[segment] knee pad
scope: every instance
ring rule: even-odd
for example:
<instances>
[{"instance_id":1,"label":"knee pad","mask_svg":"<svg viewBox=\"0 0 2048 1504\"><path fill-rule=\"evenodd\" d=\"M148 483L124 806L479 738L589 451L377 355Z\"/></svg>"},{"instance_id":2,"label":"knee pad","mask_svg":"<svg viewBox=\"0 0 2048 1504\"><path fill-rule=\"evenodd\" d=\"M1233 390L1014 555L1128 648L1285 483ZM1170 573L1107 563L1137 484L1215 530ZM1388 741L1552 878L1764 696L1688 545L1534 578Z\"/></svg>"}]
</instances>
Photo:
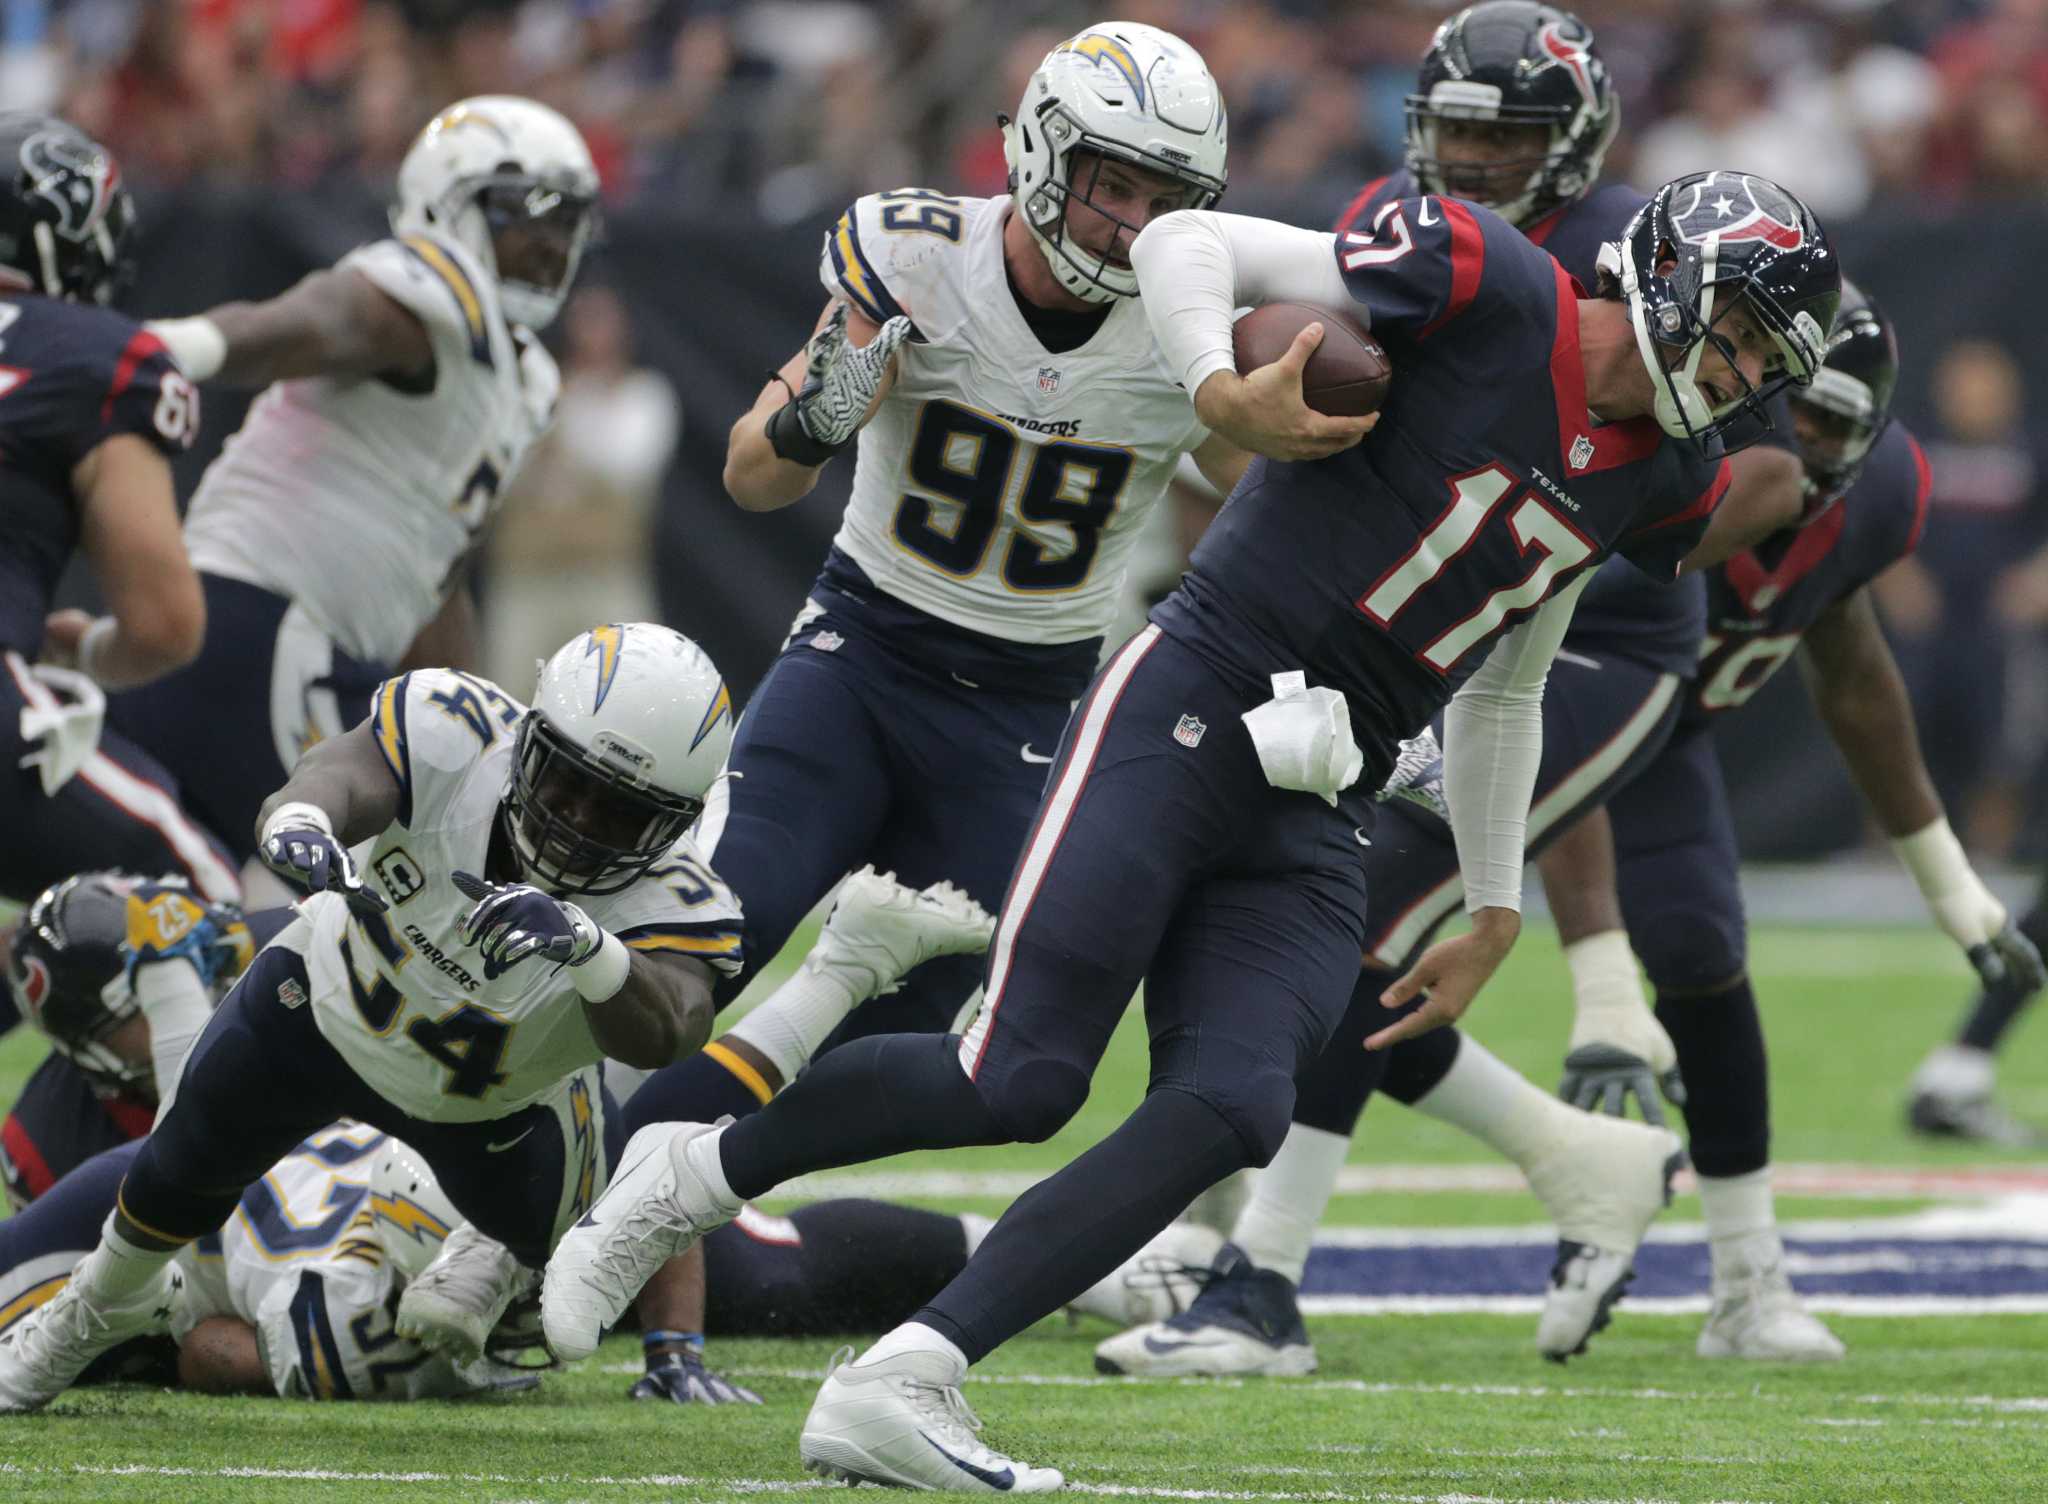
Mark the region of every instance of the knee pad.
<instances>
[{"instance_id":1,"label":"knee pad","mask_svg":"<svg viewBox=\"0 0 2048 1504\"><path fill-rule=\"evenodd\" d=\"M1087 1099L1090 1082L1089 1074L1065 1061L1042 1059L1026 1062L1005 1073L999 1082L975 1082L993 1118L1012 1141L1037 1143L1049 1139L1070 1121Z\"/></svg>"},{"instance_id":2,"label":"knee pad","mask_svg":"<svg viewBox=\"0 0 2048 1504\"><path fill-rule=\"evenodd\" d=\"M1745 926L1739 910L1725 912L1711 905L1666 910L1630 926L1629 939L1659 995L1679 995L1721 989L1742 976L1746 968Z\"/></svg>"},{"instance_id":3,"label":"knee pad","mask_svg":"<svg viewBox=\"0 0 2048 1504\"><path fill-rule=\"evenodd\" d=\"M1245 1149L1247 1165L1263 1168L1277 1155L1291 1124L1296 1100L1294 1080L1287 1072L1262 1062L1254 1066L1244 1077L1222 1089L1202 1091L1201 1096L1223 1118Z\"/></svg>"}]
</instances>

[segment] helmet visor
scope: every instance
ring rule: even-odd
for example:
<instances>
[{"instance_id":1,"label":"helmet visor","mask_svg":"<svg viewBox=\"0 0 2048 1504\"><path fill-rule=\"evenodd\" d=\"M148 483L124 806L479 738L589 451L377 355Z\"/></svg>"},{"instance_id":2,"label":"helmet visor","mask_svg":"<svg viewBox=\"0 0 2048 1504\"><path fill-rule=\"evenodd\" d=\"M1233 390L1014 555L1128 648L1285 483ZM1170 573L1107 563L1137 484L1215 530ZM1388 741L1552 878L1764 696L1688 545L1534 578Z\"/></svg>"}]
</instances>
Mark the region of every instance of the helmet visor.
<instances>
[{"instance_id":1,"label":"helmet visor","mask_svg":"<svg viewBox=\"0 0 2048 1504\"><path fill-rule=\"evenodd\" d=\"M595 196L526 176L500 176L487 181L476 197L490 231L500 279L551 295L563 294L574 277L581 256L601 232L601 214Z\"/></svg>"}]
</instances>

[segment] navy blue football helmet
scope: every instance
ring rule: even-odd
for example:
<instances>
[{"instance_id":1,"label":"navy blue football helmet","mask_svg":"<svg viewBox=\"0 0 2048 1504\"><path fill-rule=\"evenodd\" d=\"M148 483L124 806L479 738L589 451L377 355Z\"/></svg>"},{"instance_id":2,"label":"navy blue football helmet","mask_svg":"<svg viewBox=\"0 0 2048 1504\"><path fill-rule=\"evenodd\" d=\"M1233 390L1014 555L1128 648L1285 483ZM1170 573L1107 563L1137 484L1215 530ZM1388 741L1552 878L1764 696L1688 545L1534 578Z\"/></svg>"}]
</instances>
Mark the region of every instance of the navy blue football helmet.
<instances>
[{"instance_id":1,"label":"navy blue football helmet","mask_svg":"<svg viewBox=\"0 0 2048 1504\"><path fill-rule=\"evenodd\" d=\"M1825 361L1810 386L1791 391L1792 427L1806 471L1806 504L1801 519L1802 526L1827 510L1855 484L1869 452L1890 421L1900 361L1894 329L1881 310L1853 285L1844 283L1842 305L1828 343Z\"/></svg>"},{"instance_id":2,"label":"navy blue football helmet","mask_svg":"<svg viewBox=\"0 0 2048 1504\"><path fill-rule=\"evenodd\" d=\"M132 277L135 211L112 153L77 128L55 117L23 112L0 113L0 280L8 271L41 295L107 305L115 301Z\"/></svg>"}]
</instances>

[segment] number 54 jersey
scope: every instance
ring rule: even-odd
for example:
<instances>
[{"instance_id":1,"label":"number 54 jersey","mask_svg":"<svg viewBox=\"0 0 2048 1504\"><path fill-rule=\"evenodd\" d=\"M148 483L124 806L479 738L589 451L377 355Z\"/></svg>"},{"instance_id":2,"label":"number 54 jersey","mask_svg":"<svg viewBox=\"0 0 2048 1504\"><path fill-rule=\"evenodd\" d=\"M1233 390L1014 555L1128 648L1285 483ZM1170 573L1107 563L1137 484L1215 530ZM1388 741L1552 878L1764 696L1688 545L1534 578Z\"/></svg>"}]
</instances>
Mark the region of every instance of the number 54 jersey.
<instances>
[{"instance_id":1,"label":"number 54 jersey","mask_svg":"<svg viewBox=\"0 0 2048 1504\"><path fill-rule=\"evenodd\" d=\"M376 696L370 726L401 791L397 821L353 853L364 878L390 905L382 916L358 917L337 894L316 894L302 905L303 918L277 937L305 957L316 1026L364 1081L406 1114L432 1122L484 1121L509 1114L544 1098L572 1073L603 1058L585 1022L581 1000L559 967L529 959L487 982L481 957L457 932L472 904L451 882L456 869L483 875L514 764L515 732L526 709L487 681L449 670L419 670L385 682ZM574 900L632 951L691 955L730 975L741 965L739 904L684 837L647 875L619 893Z\"/></svg>"},{"instance_id":2,"label":"number 54 jersey","mask_svg":"<svg viewBox=\"0 0 2048 1504\"><path fill-rule=\"evenodd\" d=\"M900 350L898 382L860 435L852 495L834 544L887 594L962 628L1019 644L1067 644L1103 635L1114 617L1129 553L1147 512L1165 491L1181 455L1207 438L1188 396L1162 362L1142 310L1134 299L1119 300L1084 345L1050 353L1025 322L1006 272L1003 243L1009 198L954 198L912 188L860 198L826 237L820 275L827 288L879 324L901 313L917 332Z\"/></svg>"}]
</instances>

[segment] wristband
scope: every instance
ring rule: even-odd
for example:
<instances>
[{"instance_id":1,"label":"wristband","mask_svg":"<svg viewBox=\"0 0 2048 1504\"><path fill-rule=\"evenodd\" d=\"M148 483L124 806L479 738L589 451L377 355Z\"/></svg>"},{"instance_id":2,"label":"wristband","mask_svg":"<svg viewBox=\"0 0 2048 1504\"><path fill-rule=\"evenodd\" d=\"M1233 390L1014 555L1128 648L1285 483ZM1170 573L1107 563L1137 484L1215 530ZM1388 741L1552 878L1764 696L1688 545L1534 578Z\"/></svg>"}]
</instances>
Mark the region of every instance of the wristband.
<instances>
[{"instance_id":1,"label":"wristband","mask_svg":"<svg viewBox=\"0 0 2048 1504\"><path fill-rule=\"evenodd\" d=\"M586 960L568 969L568 979L585 1002L595 1005L607 1001L623 987L630 969L631 953L616 935L606 931L597 950Z\"/></svg>"},{"instance_id":2,"label":"wristband","mask_svg":"<svg viewBox=\"0 0 2048 1504\"><path fill-rule=\"evenodd\" d=\"M683 1345L694 1349L701 1353L705 1344L704 1333L691 1331L654 1330L643 1333L643 1351L650 1350L658 1346Z\"/></svg>"},{"instance_id":3,"label":"wristband","mask_svg":"<svg viewBox=\"0 0 2048 1504\"><path fill-rule=\"evenodd\" d=\"M1914 879L1925 899L1931 902L1960 893L1977 880L1968 859L1945 817L1938 818L1917 832L1891 840L1892 848Z\"/></svg>"},{"instance_id":4,"label":"wristband","mask_svg":"<svg viewBox=\"0 0 2048 1504\"><path fill-rule=\"evenodd\" d=\"M228 354L227 340L216 323L203 315L177 319L150 321L143 327L160 341L173 357L186 376L196 382L208 380L219 372Z\"/></svg>"},{"instance_id":5,"label":"wristband","mask_svg":"<svg viewBox=\"0 0 2048 1504\"><path fill-rule=\"evenodd\" d=\"M771 448L779 458L808 467L822 466L843 450L852 439L838 445L824 444L811 436L800 421L798 404L793 401L779 408L766 420L766 432Z\"/></svg>"},{"instance_id":6,"label":"wristband","mask_svg":"<svg viewBox=\"0 0 2048 1504\"><path fill-rule=\"evenodd\" d=\"M265 822L258 842L267 841L280 830L286 828L312 828L333 839L334 833L329 816L318 806L305 802L289 802L278 807Z\"/></svg>"},{"instance_id":7,"label":"wristband","mask_svg":"<svg viewBox=\"0 0 2048 1504\"><path fill-rule=\"evenodd\" d=\"M81 634L75 654L78 671L101 683L100 659L104 656L108 644L118 630L118 624L112 616L99 616Z\"/></svg>"}]
</instances>

